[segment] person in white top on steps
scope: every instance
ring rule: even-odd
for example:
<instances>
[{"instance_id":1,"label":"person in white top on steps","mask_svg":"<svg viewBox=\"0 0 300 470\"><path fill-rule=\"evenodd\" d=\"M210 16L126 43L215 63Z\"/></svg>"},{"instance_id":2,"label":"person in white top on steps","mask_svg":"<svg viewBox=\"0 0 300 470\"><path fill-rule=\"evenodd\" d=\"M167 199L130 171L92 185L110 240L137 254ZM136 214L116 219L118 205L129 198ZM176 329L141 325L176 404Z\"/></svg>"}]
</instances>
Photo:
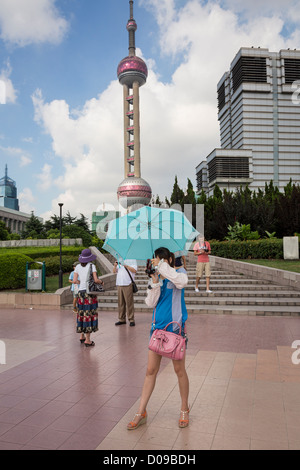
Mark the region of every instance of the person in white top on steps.
<instances>
[{"instance_id":1,"label":"person in white top on steps","mask_svg":"<svg viewBox=\"0 0 300 470\"><path fill-rule=\"evenodd\" d=\"M200 236L197 242L194 246L194 255L198 257L197 260L196 276L196 280L195 291L199 293L198 285L204 271L206 276L206 293L213 293L210 289L210 283L211 271L210 266L209 255L211 252L211 247L209 242L205 241L205 238Z\"/></svg>"},{"instance_id":2,"label":"person in white top on steps","mask_svg":"<svg viewBox=\"0 0 300 470\"><path fill-rule=\"evenodd\" d=\"M126 259L122 265L116 261L114 264L113 272L117 274L116 282L118 293L118 298L119 318L115 325L118 326L126 324L126 310L127 312L127 316L131 327L135 326L134 305L134 298L133 294L132 281L134 281L137 270L137 264L136 260Z\"/></svg>"}]
</instances>

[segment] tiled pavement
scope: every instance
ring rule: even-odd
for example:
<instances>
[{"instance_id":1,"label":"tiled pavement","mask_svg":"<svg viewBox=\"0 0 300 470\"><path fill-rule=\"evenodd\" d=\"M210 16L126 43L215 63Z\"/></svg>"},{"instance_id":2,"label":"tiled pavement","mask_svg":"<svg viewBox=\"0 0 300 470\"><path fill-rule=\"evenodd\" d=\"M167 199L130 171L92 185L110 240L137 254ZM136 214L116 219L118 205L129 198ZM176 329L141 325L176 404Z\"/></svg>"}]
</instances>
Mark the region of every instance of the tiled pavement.
<instances>
[{"instance_id":1,"label":"tiled pavement","mask_svg":"<svg viewBox=\"0 0 300 470\"><path fill-rule=\"evenodd\" d=\"M97 345L93 348L84 348L75 332L75 316L69 311L4 310L0 311L0 338L6 345L6 365L0 365L0 450L8 449L147 450L230 449L300 449L300 365L293 364L291 357L300 358L291 346L294 340L300 340L300 319L296 317L261 317L230 315L190 315L188 325L189 339L187 355L187 368L190 381L190 427L181 430L177 426L180 404L176 377L168 360L163 359L161 371L148 408L149 422L135 431L126 431L126 424L135 414L145 372L151 313L136 313L136 328L127 326L115 327L116 313L100 312L100 330L92 337Z\"/></svg>"}]
</instances>

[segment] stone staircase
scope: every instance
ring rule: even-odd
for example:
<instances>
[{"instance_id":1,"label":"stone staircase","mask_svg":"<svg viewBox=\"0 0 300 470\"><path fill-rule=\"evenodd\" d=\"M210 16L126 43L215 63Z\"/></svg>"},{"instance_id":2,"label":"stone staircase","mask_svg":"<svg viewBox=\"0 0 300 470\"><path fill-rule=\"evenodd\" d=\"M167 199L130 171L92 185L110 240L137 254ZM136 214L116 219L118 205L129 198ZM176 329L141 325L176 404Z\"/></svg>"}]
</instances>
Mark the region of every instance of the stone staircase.
<instances>
[{"instance_id":1,"label":"stone staircase","mask_svg":"<svg viewBox=\"0 0 300 470\"><path fill-rule=\"evenodd\" d=\"M195 264L188 264L188 269L189 283L185 290L185 299L188 313L211 314L267 315L286 316L300 316L300 291L281 285L276 285L260 279L248 278L243 275L231 273L224 270L212 268L212 274L210 284L210 288L214 294L206 294L205 279L203 278L200 282L199 287L200 293L195 292ZM152 310L145 304L145 300L148 278L144 272L144 268L140 268L136 276L136 280L139 290L135 297L135 306L136 312L151 312ZM117 288L106 291L98 297L99 306L99 310L112 311L118 311L117 296ZM66 305L62 308L71 309L73 305Z\"/></svg>"}]
</instances>

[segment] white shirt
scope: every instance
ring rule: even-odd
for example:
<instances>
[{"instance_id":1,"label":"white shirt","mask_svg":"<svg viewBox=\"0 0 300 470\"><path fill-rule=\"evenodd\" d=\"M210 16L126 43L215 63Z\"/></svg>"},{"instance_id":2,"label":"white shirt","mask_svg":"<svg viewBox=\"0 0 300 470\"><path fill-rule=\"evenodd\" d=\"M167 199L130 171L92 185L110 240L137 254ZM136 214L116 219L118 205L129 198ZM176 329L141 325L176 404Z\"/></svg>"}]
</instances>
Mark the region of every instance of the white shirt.
<instances>
[{"instance_id":1,"label":"white shirt","mask_svg":"<svg viewBox=\"0 0 300 470\"><path fill-rule=\"evenodd\" d=\"M75 272L78 274L80 282L78 291L86 290L86 281L87 283L91 263L88 263L85 267L81 266L81 264L78 264L75 269ZM96 267L93 263L92 266L92 272L96 272Z\"/></svg>"},{"instance_id":2,"label":"white shirt","mask_svg":"<svg viewBox=\"0 0 300 470\"><path fill-rule=\"evenodd\" d=\"M132 281L131 280L129 275L125 267L121 265L117 265L117 269L116 286L125 286L130 285ZM137 265L136 260L128 259L124 260L124 265L132 267L136 272L137 270ZM135 273L132 272L128 270L129 271L133 281L135 280Z\"/></svg>"}]
</instances>

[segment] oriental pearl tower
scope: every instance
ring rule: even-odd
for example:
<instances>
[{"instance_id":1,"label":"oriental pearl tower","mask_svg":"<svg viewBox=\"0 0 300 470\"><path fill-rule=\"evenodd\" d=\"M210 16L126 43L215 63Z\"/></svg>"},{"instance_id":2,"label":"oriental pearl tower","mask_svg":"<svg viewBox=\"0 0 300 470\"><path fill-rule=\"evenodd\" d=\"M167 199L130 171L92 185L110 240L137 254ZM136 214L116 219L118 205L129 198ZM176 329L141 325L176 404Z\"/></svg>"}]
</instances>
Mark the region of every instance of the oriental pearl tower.
<instances>
[{"instance_id":1,"label":"oriental pearl tower","mask_svg":"<svg viewBox=\"0 0 300 470\"><path fill-rule=\"evenodd\" d=\"M137 25L133 17L133 1L130 0L130 18L127 23L127 30L129 33L129 55L122 60L118 66L117 73L119 81L123 88L124 128L124 180L120 183L117 193L120 204L128 209L134 204L148 205L151 199L152 191L150 186L141 176L140 131L139 88L146 83L148 72L147 66L143 60L136 56L135 47L135 33L137 29Z\"/></svg>"}]
</instances>

